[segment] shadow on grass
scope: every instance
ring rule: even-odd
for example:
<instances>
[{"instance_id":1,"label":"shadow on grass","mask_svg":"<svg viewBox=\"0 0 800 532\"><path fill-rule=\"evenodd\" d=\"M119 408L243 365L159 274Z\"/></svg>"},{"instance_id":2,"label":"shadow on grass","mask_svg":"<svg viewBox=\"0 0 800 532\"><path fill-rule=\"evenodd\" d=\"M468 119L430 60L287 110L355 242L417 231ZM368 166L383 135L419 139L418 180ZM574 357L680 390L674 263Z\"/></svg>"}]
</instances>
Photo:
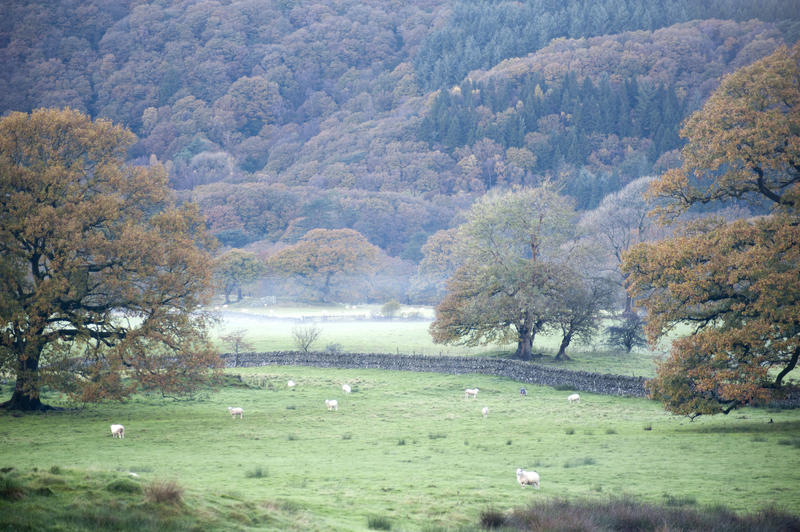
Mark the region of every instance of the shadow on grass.
<instances>
[{"instance_id":1,"label":"shadow on grass","mask_svg":"<svg viewBox=\"0 0 800 532\"><path fill-rule=\"evenodd\" d=\"M763 421L750 421L734 424L736 425L718 425L710 426L704 425L686 426L676 429L681 432L705 433L724 434L747 433L755 433L759 434L768 433L790 433L794 435L800 434L800 421L787 421L770 423Z\"/></svg>"}]
</instances>

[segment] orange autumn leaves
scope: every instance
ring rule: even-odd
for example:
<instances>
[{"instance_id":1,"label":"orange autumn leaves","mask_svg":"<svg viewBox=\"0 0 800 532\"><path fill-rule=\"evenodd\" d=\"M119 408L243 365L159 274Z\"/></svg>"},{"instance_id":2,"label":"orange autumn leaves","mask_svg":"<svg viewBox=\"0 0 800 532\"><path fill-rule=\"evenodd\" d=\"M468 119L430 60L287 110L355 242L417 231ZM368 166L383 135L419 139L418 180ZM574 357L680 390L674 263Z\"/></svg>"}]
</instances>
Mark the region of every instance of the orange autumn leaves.
<instances>
[{"instance_id":1,"label":"orange autumn leaves","mask_svg":"<svg viewBox=\"0 0 800 532\"><path fill-rule=\"evenodd\" d=\"M13 113L0 120L0 279L0 343L3 353L0 368L16 377L16 388L7 407L23 409L43 408L38 394L45 384L82 402L124 398L140 387L172 394L186 393L196 388L219 362L207 339L204 316L197 312L210 294L211 262L207 250L212 244L205 232L204 223L194 205L174 205L162 166L134 167L124 163L125 152L134 139L132 133L103 119L94 120L74 110L40 109L30 114Z\"/></svg>"},{"instance_id":2,"label":"orange autumn leaves","mask_svg":"<svg viewBox=\"0 0 800 532\"><path fill-rule=\"evenodd\" d=\"M683 151L684 165L668 172L651 186L651 195L667 201L657 212L665 220L675 220L695 205L734 199L771 204L770 214L728 222L708 217L679 224L680 230L675 238L635 246L626 253L622 268L628 275L628 289L648 312L647 335L654 342L678 325L690 325L694 333L673 343L670 356L659 365L657 377L649 383L650 392L672 412L692 416L728 412L742 405L763 403L775 397L800 358L800 138L800 43L790 49L782 48L773 55L727 77L703 109L691 117L682 133L690 140Z\"/></svg>"}]
</instances>

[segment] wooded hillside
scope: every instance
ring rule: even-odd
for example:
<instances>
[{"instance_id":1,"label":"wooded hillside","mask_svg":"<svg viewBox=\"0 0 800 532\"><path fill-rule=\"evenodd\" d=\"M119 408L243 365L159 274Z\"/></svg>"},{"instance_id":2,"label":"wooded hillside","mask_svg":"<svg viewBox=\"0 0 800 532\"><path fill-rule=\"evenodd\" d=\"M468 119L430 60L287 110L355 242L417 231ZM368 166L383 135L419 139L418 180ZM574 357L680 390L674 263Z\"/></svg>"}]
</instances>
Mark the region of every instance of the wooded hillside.
<instances>
[{"instance_id":1,"label":"wooded hillside","mask_svg":"<svg viewBox=\"0 0 800 532\"><path fill-rule=\"evenodd\" d=\"M128 154L133 163L165 162L172 186L200 205L212 232L227 246L296 241L312 228L353 228L393 256L416 262L428 235L454 225L454 217L490 188L555 180L581 209L595 207L604 196L636 178L676 165L680 123L702 104L724 74L764 56L800 36L800 2L793 0L696 2L676 0L645 5L627 0L490 2L340 0L224 1L183 0L178 2L89 0L73 2L5 2L0 19L0 113L66 106L128 126L140 138Z\"/></svg>"}]
</instances>

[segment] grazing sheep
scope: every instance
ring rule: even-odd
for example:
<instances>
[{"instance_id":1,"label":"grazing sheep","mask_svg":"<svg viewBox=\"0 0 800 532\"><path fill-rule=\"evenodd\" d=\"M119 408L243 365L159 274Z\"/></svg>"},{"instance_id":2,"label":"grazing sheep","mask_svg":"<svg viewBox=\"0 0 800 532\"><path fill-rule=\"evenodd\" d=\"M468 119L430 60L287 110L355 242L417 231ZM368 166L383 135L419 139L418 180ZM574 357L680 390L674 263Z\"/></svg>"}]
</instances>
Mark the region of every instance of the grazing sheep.
<instances>
[{"instance_id":1,"label":"grazing sheep","mask_svg":"<svg viewBox=\"0 0 800 532\"><path fill-rule=\"evenodd\" d=\"M484 406L482 409L482 414L485 419L488 416L489 410L488 406Z\"/></svg>"},{"instance_id":2,"label":"grazing sheep","mask_svg":"<svg viewBox=\"0 0 800 532\"><path fill-rule=\"evenodd\" d=\"M347 394L351 393L351 387L347 384L343 384L342 386L342 390Z\"/></svg>"},{"instance_id":3,"label":"grazing sheep","mask_svg":"<svg viewBox=\"0 0 800 532\"><path fill-rule=\"evenodd\" d=\"M336 399L330 400L326 399L325 402L326 406L329 411L334 410L338 411L338 402Z\"/></svg>"},{"instance_id":4,"label":"grazing sheep","mask_svg":"<svg viewBox=\"0 0 800 532\"><path fill-rule=\"evenodd\" d=\"M112 438L116 437L121 439L124 438L124 426L120 424L112 424L110 427L112 435Z\"/></svg>"},{"instance_id":5,"label":"grazing sheep","mask_svg":"<svg viewBox=\"0 0 800 532\"><path fill-rule=\"evenodd\" d=\"M228 410L231 415L235 419L237 415L238 415L241 420L243 417L243 408L239 407L228 407Z\"/></svg>"},{"instance_id":6,"label":"grazing sheep","mask_svg":"<svg viewBox=\"0 0 800 532\"><path fill-rule=\"evenodd\" d=\"M516 472L517 479L519 483L523 488L526 485L533 485L535 489L539 489L540 485L540 478L538 473L534 471L525 471L519 467Z\"/></svg>"},{"instance_id":7,"label":"grazing sheep","mask_svg":"<svg viewBox=\"0 0 800 532\"><path fill-rule=\"evenodd\" d=\"M570 403L580 402L580 398L579 394L575 393L576 394L572 394L567 398L569 402Z\"/></svg>"},{"instance_id":8,"label":"grazing sheep","mask_svg":"<svg viewBox=\"0 0 800 532\"><path fill-rule=\"evenodd\" d=\"M296 386L296 384L293 380L289 380L287 383L287 386L290 388L292 388Z\"/></svg>"},{"instance_id":9,"label":"grazing sheep","mask_svg":"<svg viewBox=\"0 0 800 532\"><path fill-rule=\"evenodd\" d=\"M477 395L479 391L478 387L473 389L465 389L465 398L469 398L470 396L477 399Z\"/></svg>"},{"instance_id":10,"label":"grazing sheep","mask_svg":"<svg viewBox=\"0 0 800 532\"><path fill-rule=\"evenodd\" d=\"M527 396L527 391L524 387L520 389L520 395L523 396Z\"/></svg>"}]
</instances>

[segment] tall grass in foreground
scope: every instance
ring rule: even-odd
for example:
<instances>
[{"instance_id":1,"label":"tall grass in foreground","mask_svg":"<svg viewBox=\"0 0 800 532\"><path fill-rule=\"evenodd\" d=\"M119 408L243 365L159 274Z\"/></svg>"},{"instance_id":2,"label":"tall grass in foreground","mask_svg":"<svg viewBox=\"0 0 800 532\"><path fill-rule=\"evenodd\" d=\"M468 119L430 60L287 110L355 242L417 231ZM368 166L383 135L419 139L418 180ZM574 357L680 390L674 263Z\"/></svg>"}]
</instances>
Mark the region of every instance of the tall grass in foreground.
<instances>
[{"instance_id":1,"label":"tall grass in foreground","mask_svg":"<svg viewBox=\"0 0 800 532\"><path fill-rule=\"evenodd\" d=\"M702 509L688 508L676 508L647 504L624 498L602 502L572 501L561 499L533 503L526 508L518 508L507 514L491 509L481 513L480 523L483 529L501 528L535 532L540 531L567 530L575 532L605 530L643 531L647 530L720 532L741 531L800 531L800 518L780 510L766 509L752 514L738 515L722 507L714 507Z\"/></svg>"}]
</instances>

